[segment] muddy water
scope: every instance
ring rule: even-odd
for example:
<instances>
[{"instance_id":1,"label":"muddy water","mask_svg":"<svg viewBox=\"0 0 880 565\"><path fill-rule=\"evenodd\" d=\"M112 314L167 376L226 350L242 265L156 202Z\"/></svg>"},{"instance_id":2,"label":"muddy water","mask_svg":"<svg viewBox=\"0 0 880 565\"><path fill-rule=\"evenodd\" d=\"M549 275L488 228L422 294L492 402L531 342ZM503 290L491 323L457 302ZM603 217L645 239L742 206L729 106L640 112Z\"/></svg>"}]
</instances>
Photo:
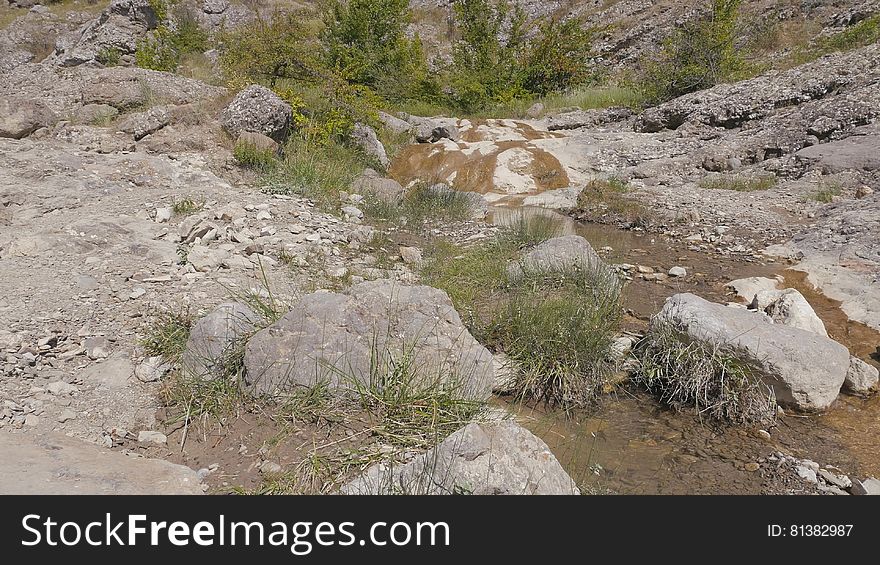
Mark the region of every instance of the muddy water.
<instances>
[{"instance_id":1,"label":"muddy water","mask_svg":"<svg viewBox=\"0 0 880 565\"><path fill-rule=\"evenodd\" d=\"M624 391L604 404L596 413L570 419L560 414L498 400L514 413L521 423L545 440L577 482L599 492L683 494L688 493L768 493L796 491L803 485L790 484L767 463L761 462L757 471L747 470L776 450L833 464L853 474L880 476L880 442L875 441L880 427L880 398L862 399L845 395L823 416L787 415L772 431L769 443L747 430L718 430L687 413L677 414L659 407L653 399L643 393ZM802 292L823 320L831 337L848 346L853 354L877 364L871 357L880 345L880 332L848 319L836 303L811 287L802 273L786 270L783 265L749 262L739 259L706 256L661 236L621 230L604 225L582 224L555 212L539 209L493 207L490 220L503 226L523 215L550 215L558 220L560 233L582 235L611 262L651 266L661 273L676 265L687 268L689 276L660 283L635 280L628 284L623 302L631 314L625 322L627 329L642 330L648 318L659 310L667 297L680 292L690 292L718 302L733 301L723 286L733 278L783 275L786 285Z\"/></svg>"}]
</instances>

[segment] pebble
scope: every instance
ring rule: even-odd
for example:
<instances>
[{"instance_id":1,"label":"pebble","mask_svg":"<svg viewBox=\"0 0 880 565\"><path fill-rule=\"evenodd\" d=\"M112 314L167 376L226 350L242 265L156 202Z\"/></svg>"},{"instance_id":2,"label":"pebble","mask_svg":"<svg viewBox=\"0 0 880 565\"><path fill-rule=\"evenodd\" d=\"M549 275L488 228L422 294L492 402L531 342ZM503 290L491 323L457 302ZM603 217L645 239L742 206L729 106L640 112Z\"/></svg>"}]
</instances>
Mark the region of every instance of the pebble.
<instances>
[{"instance_id":1,"label":"pebble","mask_svg":"<svg viewBox=\"0 0 880 565\"><path fill-rule=\"evenodd\" d=\"M266 461L261 464L260 469L261 474L269 476L273 475L277 475L281 473L283 469L281 465L275 462L271 461Z\"/></svg>"},{"instance_id":2,"label":"pebble","mask_svg":"<svg viewBox=\"0 0 880 565\"><path fill-rule=\"evenodd\" d=\"M138 437L137 439L138 443L151 443L159 445L163 445L167 443L167 437L163 434L157 431L143 430L138 433Z\"/></svg>"},{"instance_id":3,"label":"pebble","mask_svg":"<svg viewBox=\"0 0 880 565\"><path fill-rule=\"evenodd\" d=\"M678 266L670 268L667 274L673 277L683 277L687 276L687 272L685 268Z\"/></svg>"},{"instance_id":4,"label":"pebble","mask_svg":"<svg viewBox=\"0 0 880 565\"><path fill-rule=\"evenodd\" d=\"M155 220L158 223L167 223L171 219L173 212L172 208L166 207L156 209Z\"/></svg>"},{"instance_id":5,"label":"pebble","mask_svg":"<svg viewBox=\"0 0 880 565\"><path fill-rule=\"evenodd\" d=\"M60 423L64 423L71 420L76 419L76 415L73 411L69 410L63 410L56 420Z\"/></svg>"}]
</instances>

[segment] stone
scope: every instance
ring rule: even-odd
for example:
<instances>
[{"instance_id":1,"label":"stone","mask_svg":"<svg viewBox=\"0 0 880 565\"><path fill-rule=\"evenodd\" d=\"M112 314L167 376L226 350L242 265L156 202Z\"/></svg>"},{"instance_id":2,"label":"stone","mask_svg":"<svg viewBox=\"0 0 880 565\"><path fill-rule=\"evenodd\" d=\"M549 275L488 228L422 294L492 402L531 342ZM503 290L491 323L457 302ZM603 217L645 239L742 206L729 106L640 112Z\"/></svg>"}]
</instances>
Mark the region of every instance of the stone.
<instances>
[{"instance_id":1,"label":"stone","mask_svg":"<svg viewBox=\"0 0 880 565\"><path fill-rule=\"evenodd\" d=\"M447 139L454 142L460 140L460 133L456 124L457 120L450 118L429 118L414 116L409 116L405 119L413 126L416 141L420 143L433 143L443 139Z\"/></svg>"},{"instance_id":2,"label":"stone","mask_svg":"<svg viewBox=\"0 0 880 565\"><path fill-rule=\"evenodd\" d=\"M358 208L350 205L340 208L344 218L350 221L361 221L364 217L364 212Z\"/></svg>"},{"instance_id":3,"label":"stone","mask_svg":"<svg viewBox=\"0 0 880 565\"><path fill-rule=\"evenodd\" d=\"M827 332L824 324L804 297L796 289L785 289L783 290L767 290L759 291L755 296L750 307L765 313L775 322L815 333L827 337Z\"/></svg>"},{"instance_id":4,"label":"stone","mask_svg":"<svg viewBox=\"0 0 880 565\"><path fill-rule=\"evenodd\" d=\"M150 443L158 445L163 445L167 444L167 437L163 434L161 432L148 430L143 430L138 433L137 439L138 443Z\"/></svg>"},{"instance_id":5,"label":"stone","mask_svg":"<svg viewBox=\"0 0 880 565\"><path fill-rule=\"evenodd\" d=\"M202 11L207 14L221 14L227 10L230 6L229 0L205 0L202 4Z\"/></svg>"},{"instance_id":6,"label":"stone","mask_svg":"<svg viewBox=\"0 0 880 565\"><path fill-rule=\"evenodd\" d=\"M754 301L755 295L762 291L770 291L777 290L779 283L778 279L774 279L763 277L748 277L750 278L738 279L727 283L726 288L734 291L737 297L743 300L746 304L750 304Z\"/></svg>"},{"instance_id":7,"label":"stone","mask_svg":"<svg viewBox=\"0 0 880 565\"><path fill-rule=\"evenodd\" d=\"M399 246L399 253L404 263L410 265L419 265L422 261L422 251L417 247Z\"/></svg>"},{"instance_id":8,"label":"stone","mask_svg":"<svg viewBox=\"0 0 880 565\"><path fill-rule=\"evenodd\" d=\"M413 129L413 125L408 122L390 114L380 111L379 114L379 119L383 124L383 126L394 133L399 135L407 133L411 133Z\"/></svg>"},{"instance_id":9,"label":"stone","mask_svg":"<svg viewBox=\"0 0 880 565\"><path fill-rule=\"evenodd\" d=\"M0 96L0 138L23 139L41 128L53 126L58 120L58 116L42 101L16 97Z\"/></svg>"},{"instance_id":10,"label":"stone","mask_svg":"<svg viewBox=\"0 0 880 565\"><path fill-rule=\"evenodd\" d=\"M511 279L517 279L528 273L563 271L570 269L587 269L605 265L601 259L586 239L576 235L570 235L550 239L540 244L526 254L518 261L508 266L507 273Z\"/></svg>"},{"instance_id":11,"label":"stone","mask_svg":"<svg viewBox=\"0 0 880 565\"><path fill-rule=\"evenodd\" d=\"M167 223L171 218L173 214L173 209L169 207L164 207L160 208L157 208L155 212L155 221L158 223Z\"/></svg>"},{"instance_id":12,"label":"stone","mask_svg":"<svg viewBox=\"0 0 880 565\"><path fill-rule=\"evenodd\" d=\"M540 118L543 114L545 109L545 105L541 102L537 102L529 107L526 112L526 117L532 119L536 119Z\"/></svg>"},{"instance_id":13,"label":"stone","mask_svg":"<svg viewBox=\"0 0 880 565\"><path fill-rule=\"evenodd\" d=\"M876 390L880 376L880 371L875 367L853 356L850 360L850 366L844 382L844 388L851 392L863 395L867 395Z\"/></svg>"},{"instance_id":14,"label":"stone","mask_svg":"<svg viewBox=\"0 0 880 565\"><path fill-rule=\"evenodd\" d=\"M466 329L446 292L426 286L410 286L386 280L357 283L345 293L319 292L306 295L293 304L290 311L274 324L256 333L248 342L245 352L245 385L255 395L262 396L293 391L302 386L310 387L320 382L327 383L331 390L348 389L357 383L368 384L375 378L375 372L385 370L389 364L407 359L413 386L417 388L444 384L456 387L456 393L466 398L485 399L489 394L492 384L492 356Z\"/></svg>"},{"instance_id":15,"label":"stone","mask_svg":"<svg viewBox=\"0 0 880 565\"><path fill-rule=\"evenodd\" d=\"M171 115L167 108L163 106L157 106L143 112L137 112L127 115L117 126L118 131L132 135L135 141L139 141L145 137L158 131L171 123Z\"/></svg>"},{"instance_id":16,"label":"stone","mask_svg":"<svg viewBox=\"0 0 880 565\"><path fill-rule=\"evenodd\" d=\"M119 112L115 107L105 104L86 104L77 111L75 118L78 123L92 125L106 124L118 116Z\"/></svg>"},{"instance_id":17,"label":"stone","mask_svg":"<svg viewBox=\"0 0 880 565\"><path fill-rule=\"evenodd\" d=\"M73 394L77 391L77 387L73 385L62 381L57 381L47 385L46 390L51 394L55 396L65 396Z\"/></svg>"},{"instance_id":18,"label":"stone","mask_svg":"<svg viewBox=\"0 0 880 565\"><path fill-rule=\"evenodd\" d=\"M128 386L129 378L133 375L134 369L130 360L130 353L126 351L118 351L103 361L90 365L80 373L82 380L87 383L95 385L102 389L117 390L122 389Z\"/></svg>"},{"instance_id":19,"label":"stone","mask_svg":"<svg viewBox=\"0 0 880 565\"><path fill-rule=\"evenodd\" d=\"M292 108L272 91L259 85L251 85L238 93L220 115L220 122L223 128L236 139L243 132L253 132L263 134L281 144L287 137L292 118Z\"/></svg>"},{"instance_id":20,"label":"stone","mask_svg":"<svg viewBox=\"0 0 880 565\"><path fill-rule=\"evenodd\" d=\"M506 354L501 353L493 355L493 392L498 393L503 393L509 391L515 382L516 376L516 368L514 362L509 359Z\"/></svg>"},{"instance_id":21,"label":"stone","mask_svg":"<svg viewBox=\"0 0 880 565\"><path fill-rule=\"evenodd\" d=\"M136 458L112 451L59 434L52 433L26 436L0 432L0 453L5 454L0 460L0 495L99 494L139 495L148 494L203 494L196 471L187 467L156 459Z\"/></svg>"},{"instance_id":22,"label":"stone","mask_svg":"<svg viewBox=\"0 0 880 565\"><path fill-rule=\"evenodd\" d=\"M57 419L58 422L62 424L75 419L77 417L76 413L68 409L64 409L60 414Z\"/></svg>"},{"instance_id":23,"label":"stone","mask_svg":"<svg viewBox=\"0 0 880 565\"><path fill-rule=\"evenodd\" d=\"M282 466L276 462L270 461L264 461L260 466L260 473L268 477L273 477L277 476L281 474L283 470Z\"/></svg>"},{"instance_id":24,"label":"stone","mask_svg":"<svg viewBox=\"0 0 880 565\"><path fill-rule=\"evenodd\" d=\"M668 275L674 277L687 277L687 270L682 267L677 266L669 269Z\"/></svg>"},{"instance_id":25,"label":"stone","mask_svg":"<svg viewBox=\"0 0 880 565\"><path fill-rule=\"evenodd\" d=\"M135 377L142 382L155 382L160 380L171 371L173 367L171 363L166 362L161 356L153 356L146 359L135 368Z\"/></svg>"},{"instance_id":26,"label":"stone","mask_svg":"<svg viewBox=\"0 0 880 565\"><path fill-rule=\"evenodd\" d=\"M852 486L850 490L851 494L856 495L880 495L880 480L872 477L864 480L865 481L853 480L852 482Z\"/></svg>"},{"instance_id":27,"label":"stone","mask_svg":"<svg viewBox=\"0 0 880 565\"><path fill-rule=\"evenodd\" d=\"M804 410L825 410L836 399L850 365L850 356L846 347L824 336L794 327L773 323L764 316L749 310L733 308L709 302L692 294L677 294L668 299L655 319L655 323L668 323L696 340L710 343L730 351L751 363L761 372L764 382L773 389L778 402Z\"/></svg>"},{"instance_id":28,"label":"stone","mask_svg":"<svg viewBox=\"0 0 880 565\"><path fill-rule=\"evenodd\" d=\"M817 474L814 470L802 465L795 466L795 470L799 477L805 481L812 484L817 484L818 482Z\"/></svg>"},{"instance_id":29,"label":"stone","mask_svg":"<svg viewBox=\"0 0 880 565\"><path fill-rule=\"evenodd\" d=\"M210 380L222 372L228 354L256 329L262 319L247 305L235 302L222 304L195 324L191 330L181 362L181 367L185 374Z\"/></svg>"},{"instance_id":30,"label":"stone","mask_svg":"<svg viewBox=\"0 0 880 565\"><path fill-rule=\"evenodd\" d=\"M384 178L375 171L371 169L366 169L363 174L356 179L351 186L351 191L364 195L369 195L380 201L392 204L399 204L403 199L406 192L399 182L388 178Z\"/></svg>"},{"instance_id":31,"label":"stone","mask_svg":"<svg viewBox=\"0 0 880 565\"><path fill-rule=\"evenodd\" d=\"M236 148L246 147L271 154L276 157L280 151L280 145L273 139L259 132L243 131L238 136L236 143Z\"/></svg>"},{"instance_id":32,"label":"stone","mask_svg":"<svg viewBox=\"0 0 880 565\"><path fill-rule=\"evenodd\" d=\"M85 338L82 344L89 358L94 360L107 358L110 354L110 342L106 337L100 336Z\"/></svg>"},{"instance_id":33,"label":"stone","mask_svg":"<svg viewBox=\"0 0 880 565\"><path fill-rule=\"evenodd\" d=\"M384 146L379 139L374 129L362 123L356 123L350 135L353 143L364 151L368 156L375 158L378 163L385 169L391 165Z\"/></svg>"},{"instance_id":34,"label":"stone","mask_svg":"<svg viewBox=\"0 0 880 565\"><path fill-rule=\"evenodd\" d=\"M852 486L852 482L847 476L834 473L825 469L820 469L818 472L818 476L822 478L827 483L843 489L848 489Z\"/></svg>"},{"instance_id":35,"label":"stone","mask_svg":"<svg viewBox=\"0 0 880 565\"><path fill-rule=\"evenodd\" d=\"M228 252L223 251L219 249L214 249L201 245L196 245L192 247L187 255L187 261L199 272L209 272L217 270L228 256Z\"/></svg>"},{"instance_id":36,"label":"stone","mask_svg":"<svg viewBox=\"0 0 880 565\"><path fill-rule=\"evenodd\" d=\"M349 495L377 495L400 494L433 495L468 494L479 495L579 495L578 488L543 441L516 423L508 420L499 422L471 423L449 436L435 448L416 457L408 463L391 466L381 463L370 468L360 477L342 487L339 493Z\"/></svg>"},{"instance_id":37,"label":"stone","mask_svg":"<svg viewBox=\"0 0 880 565\"><path fill-rule=\"evenodd\" d=\"M875 192L870 186L862 185L856 190L855 195L855 199L863 199L869 196Z\"/></svg>"}]
</instances>

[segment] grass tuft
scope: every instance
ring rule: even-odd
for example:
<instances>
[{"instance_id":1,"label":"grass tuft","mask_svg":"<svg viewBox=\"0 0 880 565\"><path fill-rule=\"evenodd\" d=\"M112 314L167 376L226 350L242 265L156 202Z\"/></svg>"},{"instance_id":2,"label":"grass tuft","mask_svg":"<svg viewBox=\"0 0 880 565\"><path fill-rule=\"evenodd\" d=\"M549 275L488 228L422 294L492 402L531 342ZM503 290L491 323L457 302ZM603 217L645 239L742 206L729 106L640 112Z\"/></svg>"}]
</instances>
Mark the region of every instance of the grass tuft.
<instances>
[{"instance_id":1,"label":"grass tuft","mask_svg":"<svg viewBox=\"0 0 880 565\"><path fill-rule=\"evenodd\" d=\"M189 308L185 308L175 311L168 311L161 313L153 319L147 328L144 336L140 341L140 345L148 356L161 356L169 361L178 362L183 353L192 327L195 321L194 317Z\"/></svg>"},{"instance_id":2,"label":"grass tuft","mask_svg":"<svg viewBox=\"0 0 880 565\"><path fill-rule=\"evenodd\" d=\"M743 192L765 191L774 188L778 182L778 178L773 174L755 177L738 175L727 175L706 177L700 181L699 186L704 189L723 190L729 190Z\"/></svg>"}]
</instances>

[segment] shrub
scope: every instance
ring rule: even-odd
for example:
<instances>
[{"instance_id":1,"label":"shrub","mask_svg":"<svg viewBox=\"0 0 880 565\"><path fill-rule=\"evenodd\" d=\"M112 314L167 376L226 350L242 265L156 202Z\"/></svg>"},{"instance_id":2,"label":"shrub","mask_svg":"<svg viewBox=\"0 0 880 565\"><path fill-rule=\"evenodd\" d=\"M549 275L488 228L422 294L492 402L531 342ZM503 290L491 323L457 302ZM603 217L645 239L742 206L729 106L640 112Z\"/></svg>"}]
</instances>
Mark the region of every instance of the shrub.
<instances>
[{"instance_id":1,"label":"shrub","mask_svg":"<svg viewBox=\"0 0 880 565\"><path fill-rule=\"evenodd\" d=\"M564 91L574 85L583 84L593 78L589 64L592 52L591 45L593 32L583 27L583 22L575 17L562 22L552 19L540 23L536 37L530 42L525 67L523 86L531 94L545 96L551 93Z\"/></svg>"},{"instance_id":2,"label":"shrub","mask_svg":"<svg viewBox=\"0 0 880 565\"><path fill-rule=\"evenodd\" d=\"M712 9L708 16L686 24L671 35L664 43L657 57L644 59L641 65L643 73L638 85L648 103L659 103L692 92L705 89L738 76L745 69L745 59L736 47L736 28L741 0L712 0Z\"/></svg>"},{"instance_id":3,"label":"shrub","mask_svg":"<svg viewBox=\"0 0 880 565\"><path fill-rule=\"evenodd\" d=\"M185 349L191 328L195 320L188 308L177 311L169 311L161 313L151 321L139 343L148 356L161 356L170 361L175 361L179 360Z\"/></svg>"},{"instance_id":4,"label":"shrub","mask_svg":"<svg viewBox=\"0 0 880 565\"><path fill-rule=\"evenodd\" d=\"M233 155L239 165L246 168L258 171L268 171L274 168L276 161L276 152L271 149L258 147L255 143L240 141L234 147Z\"/></svg>"},{"instance_id":5,"label":"shrub","mask_svg":"<svg viewBox=\"0 0 880 565\"><path fill-rule=\"evenodd\" d=\"M778 180L776 176L772 174L754 177L734 175L730 175L707 177L701 180L699 184L702 188L722 190L731 190L741 192L748 192L768 190L776 186Z\"/></svg>"},{"instance_id":6,"label":"shrub","mask_svg":"<svg viewBox=\"0 0 880 565\"><path fill-rule=\"evenodd\" d=\"M368 198L364 212L369 216L379 220L399 223L418 228L423 225L449 221L463 221L471 218L474 208L474 203L467 194L450 189L444 190L436 190L428 183L420 182L413 186L406 194L402 202L398 204L375 199Z\"/></svg>"},{"instance_id":7,"label":"shrub","mask_svg":"<svg viewBox=\"0 0 880 565\"><path fill-rule=\"evenodd\" d=\"M175 12L175 25L173 29L162 22L154 32L138 42L135 54L135 63L140 67L159 71L172 72L176 71L181 59L184 55L204 52L208 47L208 34L200 28L196 19L187 9L181 8ZM157 14L167 14L167 4L162 3L162 12L157 10ZM168 16L162 15L160 21L164 20Z\"/></svg>"},{"instance_id":8,"label":"shrub","mask_svg":"<svg viewBox=\"0 0 880 565\"><path fill-rule=\"evenodd\" d=\"M321 36L328 67L350 82L368 87L388 98L397 100L420 97L430 90L427 65L419 37L407 38L406 29L412 20L407 0L332 0L324 9L324 29Z\"/></svg>"},{"instance_id":9,"label":"shrub","mask_svg":"<svg viewBox=\"0 0 880 565\"><path fill-rule=\"evenodd\" d=\"M633 350L639 364L635 380L659 397L660 401L676 410L692 408L699 417L706 416L716 421L737 424L769 424L776 418L776 403L772 388L763 383L757 370L734 353L710 344L693 340L669 324L655 322L648 334Z\"/></svg>"},{"instance_id":10,"label":"shrub","mask_svg":"<svg viewBox=\"0 0 880 565\"><path fill-rule=\"evenodd\" d=\"M626 181L613 177L609 179L597 179L589 182L578 196L577 208L598 217L609 216L612 221L621 221L636 227L643 227L651 224L654 216L643 204L631 198L624 196L630 188Z\"/></svg>"},{"instance_id":11,"label":"shrub","mask_svg":"<svg viewBox=\"0 0 880 565\"><path fill-rule=\"evenodd\" d=\"M103 65L107 67L119 66L121 57L119 50L114 47L104 47L97 53L96 60Z\"/></svg>"},{"instance_id":12,"label":"shrub","mask_svg":"<svg viewBox=\"0 0 880 565\"><path fill-rule=\"evenodd\" d=\"M829 203L833 202L835 197L840 195L842 191L841 185L834 183L824 184L815 192L811 195L811 199L821 203Z\"/></svg>"}]
</instances>

